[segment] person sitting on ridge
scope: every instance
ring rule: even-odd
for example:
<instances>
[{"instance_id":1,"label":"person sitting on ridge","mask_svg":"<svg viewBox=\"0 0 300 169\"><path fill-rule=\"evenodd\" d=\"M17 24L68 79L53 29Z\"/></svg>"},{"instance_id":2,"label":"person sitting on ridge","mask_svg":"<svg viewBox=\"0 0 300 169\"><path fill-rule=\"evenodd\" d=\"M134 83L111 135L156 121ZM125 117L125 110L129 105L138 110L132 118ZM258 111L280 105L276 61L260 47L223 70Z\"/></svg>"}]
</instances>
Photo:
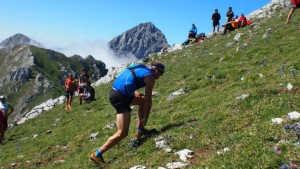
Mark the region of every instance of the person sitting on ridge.
<instances>
[{"instance_id":1,"label":"person sitting on ridge","mask_svg":"<svg viewBox=\"0 0 300 169\"><path fill-rule=\"evenodd\" d=\"M233 31L238 28L238 23L233 17L232 20L229 22L221 26L225 28L224 29L222 35L226 34L228 30L229 31Z\"/></svg>"},{"instance_id":2,"label":"person sitting on ridge","mask_svg":"<svg viewBox=\"0 0 300 169\"><path fill-rule=\"evenodd\" d=\"M286 23L289 23L290 19L294 12L297 8L300 8L300 0L291 0L291 4L290 8L291 8L287 18Z\"/></svg>"},{"instance_id":3,"label":"person sitting on ridge","mask_svg":"<svg viewBox=\"0 0 300 169\"><path fill-rule=\"evenodd\" d=\"M189 32L188 39L181 44L183 45L187 45L192 42L195 42L197 33L197 29L195 25L196 24L192 24L192 27Z\"/></svg>"},{"instance_id":4,"label":"person sitting on ridge","mask_svg":"<svg viewBox=\"0 0 300 169\"><path fill-rule=\"evenodd\" d=\"M190 29L188 38L195 38L195 37L197 34L197 29L195 25L196 24L192 24L192 28Z\"/></svg>"},{"instance_id":5,"label":"person sitting on ridge","mask_svg":"<svg viewBox=\"0 0 300 169\"><path fill-rule=\"evenodd\" d=\"M238 25L239 29L241 27L243 27L247 25L247 20L243 13L241 13L240 18L238 20Z\"/></svg>"},{"instance_id":6,"label":"person sitting on ridge","mask_svg":"<svg viewBox=\"0 0 300 169\"><path fill-rule=\"evenodd\" d=\"M113 83L112 88L109 94L109 98L110 102L115 109L117 113L117 132L112 136L99 148L95 152L90 155L90 160L99 165L104 164L103 153L104 153L119 143L123 139L127 137L129 129L131 117L131 105L139 105L138 112L137 121L138 125L136 133L137 137L140 138L145 130L145 126L146 126L152 105L152 93L156 80L160 78L164 74L165 66L162 62L154 61L150 65L146 66L142 64L136 64L128 67L117 77ZM138 92L137 90L144 87L145 89L145 94Z\"/></svg>"},{"instance_id":7,"label":"person sitting on ridge","mask_svg":"<svg viewBox=\"0 0 300 169\"><path fill-rule=\"evenodd\" d=\"M87 82L86 93L81 93L80 96L82 99L83 100L84 100L88 103L89 103L95 100L95 91L93 87L91 86L91 82L89 81Z\"/></svg>"},{"instance_id":8,"label":"person sitting on ridge","mask_svg":"<svg viewBox=\"0 0 300 169\"><path fill-rule=\"evenodd\" d=\"M237 14L233 20L232 18L232 21L230 22L235 29L238 29L239 28L238 19L239 21L239 17ZM232 22L234 20L236 22Z\"/></svg>"}]
</instances>

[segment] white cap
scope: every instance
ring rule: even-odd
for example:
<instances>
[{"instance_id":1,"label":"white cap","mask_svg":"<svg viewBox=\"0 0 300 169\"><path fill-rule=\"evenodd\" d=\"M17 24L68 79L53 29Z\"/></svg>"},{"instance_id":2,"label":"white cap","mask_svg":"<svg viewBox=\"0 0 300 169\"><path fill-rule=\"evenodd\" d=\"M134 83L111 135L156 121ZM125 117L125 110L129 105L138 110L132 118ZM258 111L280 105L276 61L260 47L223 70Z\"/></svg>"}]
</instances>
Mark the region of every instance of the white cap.
<instances>
[{"instance_id":1,"label":"white cap","mask_svg":"<svg viewBox=\"0 0 300 169\"><path fill-rule=\"evenodd\" d=\"M2 99L6 98L3 94L2 96L1 94L0 99Z\"/></svg>"}]
</instances>

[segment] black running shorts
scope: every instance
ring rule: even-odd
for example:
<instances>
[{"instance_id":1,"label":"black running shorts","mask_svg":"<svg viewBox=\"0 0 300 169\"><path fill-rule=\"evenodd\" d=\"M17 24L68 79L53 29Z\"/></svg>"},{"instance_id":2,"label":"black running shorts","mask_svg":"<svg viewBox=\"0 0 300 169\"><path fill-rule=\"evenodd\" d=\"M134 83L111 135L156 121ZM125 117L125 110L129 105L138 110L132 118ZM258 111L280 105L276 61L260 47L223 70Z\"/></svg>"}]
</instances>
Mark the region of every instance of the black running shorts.
<instances>
[{"instance_id":1,"label":"black running shorts","mask_svg":"<svg viewBox=\"0 0 300 169\"><path fill-rule=\"evenodd\" d=\"M130 105L134 98L134 94L133 96L127 96L118 91L117 91L113 89L112 88L109 94L109 99L112 106L116 109L117 113L118 114L122 114L127 112L131 112L133 110L130 107Z\"/></svg>"},{"instance_id":2,"label":"black running shorts","mask_svg":"<svg viewBox=\"0 0 300 169\"><path fill-rule=\"evenodd\" d=\"M67 91L66 92L66 98L68 98L73 97L74 93L74 91L71 92Z\"/></svg>"}]
</instances>

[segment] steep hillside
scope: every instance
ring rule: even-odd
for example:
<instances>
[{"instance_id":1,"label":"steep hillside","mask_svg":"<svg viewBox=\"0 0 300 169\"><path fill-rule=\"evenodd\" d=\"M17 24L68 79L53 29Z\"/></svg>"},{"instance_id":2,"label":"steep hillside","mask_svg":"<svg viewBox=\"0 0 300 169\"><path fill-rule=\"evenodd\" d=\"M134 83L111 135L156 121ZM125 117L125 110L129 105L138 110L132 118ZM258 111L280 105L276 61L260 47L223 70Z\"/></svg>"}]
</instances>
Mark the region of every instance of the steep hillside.
<instances>
[{"instance_id":1,"label":"steep hillside","mask_svg":"<svg viewBox=\"0 0 300 169\"><path fill-rule=\"evenodd\" d=\"M93 82L106 75L107 71L103 62L95 60L92 56L90 56L84 59L80 56L67 57L61 53L46 49L33 46L23 45L17 45L11 48L4 48L0 49L0 67L2 71L0 73L0 93L6 95L9 101L14 107L16 111L12 116L18 116L30 110L34 106L51 98L55 98L64 94L64 81L68 72L74 72L75 76L78 75L81 68L85 67L90 74Z\"/></svg>"},{"instance_id":2,"label":"steep hillside","mask_svg":"<svg viewBox=\"0 0 300 169\"><path fill-rule=\"evenodd\" d=\"M253 19L255 25L246 27L223 36L217 35L205 41L174 52L152 55L150 59L160 60L167 65L165 74L155 83L153 106L147 128L158 130L152 135L141 140L142 144L135 148L127 146L136 131L136 114L133 115L128 138L124 139L120 144L104 154L104 158L108 162L102 168L129 168L134 166L141 165L152 168L166 167L167 163L180 161L178 156L173 153L183 149L188 149L194 151L195 155L187 168L276 168L289 163L300 165L300 148L297 135L300 131L284 129L284 125L291 124L296 128L298 120L285 119L288 113L294 111L299 111L300 103L299 86L300 71L299 44L299 14L295 13L290 24L285 24L287 13L286 9L267 19ZM103 84L96 88L96 101L90 104L79 105L76 97L71 111L64 111L62 106L54 109L7 131L7 141L4 145L0 145L0 166L7 168L13 164L17 168L98 168L93 164L88 162L89 155L117 130L104 127L115 122L116 115L107 97L111 84ZM154 139L160 136L168 139L168 146L172 149L172 153L168 153L161 149L155 147ZM172 100L168 99L171 93L183 88L186 93L179 95ZM284 124L273 124L271 119L276 117L284 119ZM95 140L89 140L91 134L98 132ZM286 89L289 83L293 85L291 90ZM53 133L47 134L49 128Z\"/></svg>"}]
</instances>

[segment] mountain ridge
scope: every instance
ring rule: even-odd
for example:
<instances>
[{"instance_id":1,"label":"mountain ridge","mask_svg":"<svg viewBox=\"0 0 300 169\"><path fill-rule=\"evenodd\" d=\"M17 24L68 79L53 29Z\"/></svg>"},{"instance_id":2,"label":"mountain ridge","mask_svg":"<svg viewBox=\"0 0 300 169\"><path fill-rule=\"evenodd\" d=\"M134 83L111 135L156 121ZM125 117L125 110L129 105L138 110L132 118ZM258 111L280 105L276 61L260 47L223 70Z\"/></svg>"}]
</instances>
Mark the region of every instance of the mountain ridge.
<instances>
[{"instance_id":1,"label":"mountain ridge","mask_svg":"<svg viewBox=\"0 0 300 169\"><path fill-rule=\"evenodd\" d=\"M122 57L135 57L139 59L146 57L150 54L155 53L160 51L164 48L169 46L166 39L164 34L157 28L156 28L154 24L150 22L145 22L147 23L141 23L126 31L120 35L119 35L114 38L108 43L110 48L114 51L117 56Z\"/></svg>"},{"instance_id":2,"label":"mountain ridge","mask_svg":"<svg viewBox=\"0 0 300 169\"><path fill-rule=\"evenodd\" d=\"M28 37L27 36L20 33L18 33L14 35L9 37L1 42L0 45L0 47L5 48L9 47L9 48L13 47L17 45L30 45L42 48L44 48L44 46L40 43Z\"/></svg>"}]
</instances>

